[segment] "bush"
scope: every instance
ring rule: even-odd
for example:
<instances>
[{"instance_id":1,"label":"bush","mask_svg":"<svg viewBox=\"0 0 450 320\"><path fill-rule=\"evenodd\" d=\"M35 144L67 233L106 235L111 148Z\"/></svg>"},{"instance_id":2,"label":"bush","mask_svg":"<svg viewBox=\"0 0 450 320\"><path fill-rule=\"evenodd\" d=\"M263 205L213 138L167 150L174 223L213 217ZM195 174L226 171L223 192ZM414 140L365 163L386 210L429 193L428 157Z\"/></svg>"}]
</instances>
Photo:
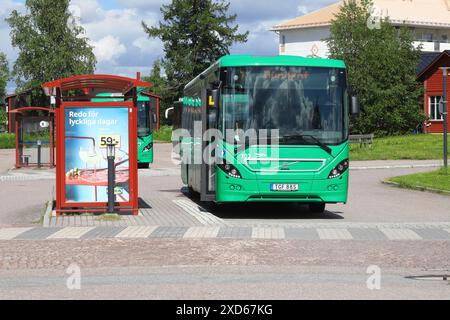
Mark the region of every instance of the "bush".
<instances>
[{"instance_id":1,"label":"bush","mask_svg":"<svg viewBox=\"0 0 450 320\"><path fill-rule=\"evenodd\" d=\"M167 142L171 142L172 136L172 132L173 130L171 126L161 126L160 130L154 132L154 141Z\"/></svg>"},{"instance_id":2,"label":"bush","mask_svg":"<svg viewBox=\"0 0 450 320\"><path fill-rule=\"evenodd\" d=\"M13 134L9 134L3 133L1 134L0 135L0 149L15 149L15 135Z\"/></svg>"}]
</instances>

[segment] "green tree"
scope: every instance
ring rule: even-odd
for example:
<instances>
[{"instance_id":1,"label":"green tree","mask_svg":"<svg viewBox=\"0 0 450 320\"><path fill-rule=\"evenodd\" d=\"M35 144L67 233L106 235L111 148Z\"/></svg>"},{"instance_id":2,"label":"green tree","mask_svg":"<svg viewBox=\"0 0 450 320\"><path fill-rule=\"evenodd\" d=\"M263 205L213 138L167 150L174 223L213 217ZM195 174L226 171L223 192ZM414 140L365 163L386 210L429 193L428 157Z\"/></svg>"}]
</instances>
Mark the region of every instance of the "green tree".
<instances>
[{"instance_id":1,"label":"green tree","mask_svg":"<svg viewBox=\"0 0 450 320\"><path fill-rule=\"evenodd\" d=\"M229 54L230 47L235 43L246 42L248 37L248 33L238 33L239 25L234 25L237 15L228 15L230 3L220 0L172 0L171 4L162 6L163 21L157 26L152 27L142 22L145 32L152 38L159 38L164 44L165 57L162 61L162 66L165 70L167 82L167 100L175 101L182 96L184 86L196 76L202 72L211 64L224 55Z\"/></svg>"},{"instance_id":2,"label":"green tree","mask_svg":"<svg viewBox=\"0 0 450 320\"><path fill-rule=\"evenodd\" d=\"M44 82L74 75L93 73L96 64L96 60L92 46L88 45L88 40L84 35L84 29L73 22L73 17L69 11L70 0L25 0L27 13L22 15L15 9L6 20L11 28L11 38L13 47L19 49L19 55L13 69L13 74L19 89L27 89L38 86Z\"/></svg>"},{"instance_id":3,"label":"green tree","mask_svg":"<svg viewBox=\"0 0 450 320\"><path fill-rule=\"evenodd\" d=\"M331 25L331 35L328 41L331 58L344 60L347 64L349 84L353 94L359 97L363 112L352 120L352 127L354 132L367 133L375 133L379 135L390 135L410 132L419 126L425 119L421 106L422 87L416 80L416 67L420 58L420 48L414 48L412 32L405 27L397 28L391 25L388 17L374 22L371 10L372 2L368 0L347 0L343 5Z\"/></svg>"},{"instance_id":4,"label":"green tree","mask_svg":"<svg viewBox=\"0 0 450 320\"><path fill-rule=\"evenodd\" d=\"M161 75L162 71L162 63L160 59L158 59L154 61L150 74L148 77L144 77L143 80L152 84L152 93L157 94L155 95L163 96L164 92L168 88L165 88L166 82L166 78Z\"/></svg>"},{"instance_id":5,"label":"green tree","mask_svg":"<svg viewBox=\"0 0 450 320\"><path fill-rule=\"evenodd\" d=\"M4 105L5 100L7 92L6 91L7 83L10 78L10 74L9 70L8 61L6 56L4 53L0 52L0 105Z\"/></svg>"},{"instance_id":6,"label":"green tree","mask_svg":"<svg viewBox=\"0 0 450 320\"><path fill-rule=\"evenodd\" d=\"M8 62L6 55L4 53L0 52L0 129L5 126L7 118L5 107L5 100L7 93L6 91L7 83L10 77Z\"/></svg>"},{"instance_id":7,"label":"green tree","mask_svg":"<svg viewBox=\"0 0 450 320\"><path fill-rule=\"evenodd\" d=\"M163 125L166 121L165 117L165 113L166 109L172 107L174 101L170 97L170 91L167 85L167 78L162 75L162 60L158 59L154 61L152 69L149 76L143 78L143 80L152 84L151 92L161 97L160 106L160 118Z\"/></svg>"}]
</instances>

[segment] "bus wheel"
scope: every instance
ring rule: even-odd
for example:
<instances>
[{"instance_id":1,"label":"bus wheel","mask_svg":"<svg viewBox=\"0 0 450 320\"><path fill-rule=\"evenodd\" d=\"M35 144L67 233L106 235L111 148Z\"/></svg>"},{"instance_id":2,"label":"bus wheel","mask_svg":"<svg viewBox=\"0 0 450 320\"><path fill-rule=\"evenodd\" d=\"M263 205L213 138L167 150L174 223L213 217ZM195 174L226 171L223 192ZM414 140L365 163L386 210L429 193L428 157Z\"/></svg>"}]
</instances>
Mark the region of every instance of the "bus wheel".
<instances>
[{"instance_id":1,"label":"bus wheel","mask_svg":"<svg viewBox=\"0 0 450 320\"><path fill-rule=\"evenodd\" d=\"M308 205L311 212L320 214L325 212L326 203L312 203Z\"/></svg>"},{"instance_id":2,"label":"bus wheel","mask_svg":"<svg viewBox=\"0 0 450 320\"><path fill-rule=\"evenodd\" d=\"M190 198L192 198L196 196L197 195L193 188L190 186L188 186L187 191L187 196Z\"/></svg>"}]
</instances>

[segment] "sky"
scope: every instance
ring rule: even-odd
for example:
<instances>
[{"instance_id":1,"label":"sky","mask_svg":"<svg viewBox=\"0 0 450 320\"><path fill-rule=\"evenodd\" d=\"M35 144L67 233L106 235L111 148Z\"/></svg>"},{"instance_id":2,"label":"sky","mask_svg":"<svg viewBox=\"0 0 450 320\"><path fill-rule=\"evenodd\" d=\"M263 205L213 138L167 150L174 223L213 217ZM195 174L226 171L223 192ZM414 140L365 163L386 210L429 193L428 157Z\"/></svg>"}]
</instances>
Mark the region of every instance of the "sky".
<instances>
[{"instance_id":1,"label":"sky","mask_svg":"<svg viewBox=\"0 0 450 320\"><path fill-rule=\"evenodd\" d=\"M156 25L161 18L160 8L162 4L168 4L172 0L71 0L71 10L78 22L84 27L98 61L96 73L111 74L134 77L139 70L143 75L149 74L154 61L164 56L161 42L157 39L149 39L141 26L142 20L149 25ZM248 43L234 45L231 49L231 54L278 55L278 36L269 28L282 22L315 10L335 2L337 0L229 0L231 4L229 14L237 14L236 22L239 26L241 32L250 31ZM10 30L5 20L14 9L25 12L24 0L0 0L0 51L6 53L11 67L19 54L10 44ZM14 92L15 86L11 81L8 85L8 93Z\"/></svg>"}]
</instances>

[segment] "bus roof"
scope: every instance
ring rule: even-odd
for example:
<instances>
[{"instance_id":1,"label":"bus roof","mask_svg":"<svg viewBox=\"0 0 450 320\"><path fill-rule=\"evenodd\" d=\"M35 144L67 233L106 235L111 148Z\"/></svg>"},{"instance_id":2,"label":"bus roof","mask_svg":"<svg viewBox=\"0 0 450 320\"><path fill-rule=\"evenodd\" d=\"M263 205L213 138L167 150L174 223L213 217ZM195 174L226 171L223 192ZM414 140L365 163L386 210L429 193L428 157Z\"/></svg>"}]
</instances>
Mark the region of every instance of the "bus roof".
<instances>
[{"instance_id":1,"label":"bus roof","mask_svg":"<svg viewBox=\"0 0 450 320\"><path fill-rule=\"evenodd\" d=\"M339 68L346 68L344 61L340 60L316 58L308 58L297 56L282 55L278 56L263 56L241 55L228 55L219 59L219 67L234 67L257 66L295 66L316 67Z\"/></svg>"},{"instance_id":2,"label":"bus roof","mask_svg":"<svg viewBox=\"0 0 450 320\"><path fill-rule=\"evenodd\" d=\"M100 93L95 96L99 98L95 98L91 101L94 102L120 102L124 100L124 99L119 97L116 99L100 99L103 97L113 97L115 93L107 92L103 92L105 93ZM148 88L142 87L138 87L137 90L138 94L137 95L137 100L140 101L151 101L150 95L146 94L141 94ZM156 97L157 96L153 97L156 98Z\"/></svg>"},{"instance_id":3,"label":"bus roof","mask_svg":"<svg viewBox=\"0 0 450 320\"><path fill-rule=\"evenodd\" d=\"M339 60L316 58L308 58L297 56L279 55L281 56L264 56L242 55L227 55L222 57L202 73L195 78L185 86L185 90L187 89L197 82L201 77L206 75L218 68L235 67L267 66L291 66L312 67L335 68L339 68L346 69L345 61Z\"/></svg>"}]
</instances>

